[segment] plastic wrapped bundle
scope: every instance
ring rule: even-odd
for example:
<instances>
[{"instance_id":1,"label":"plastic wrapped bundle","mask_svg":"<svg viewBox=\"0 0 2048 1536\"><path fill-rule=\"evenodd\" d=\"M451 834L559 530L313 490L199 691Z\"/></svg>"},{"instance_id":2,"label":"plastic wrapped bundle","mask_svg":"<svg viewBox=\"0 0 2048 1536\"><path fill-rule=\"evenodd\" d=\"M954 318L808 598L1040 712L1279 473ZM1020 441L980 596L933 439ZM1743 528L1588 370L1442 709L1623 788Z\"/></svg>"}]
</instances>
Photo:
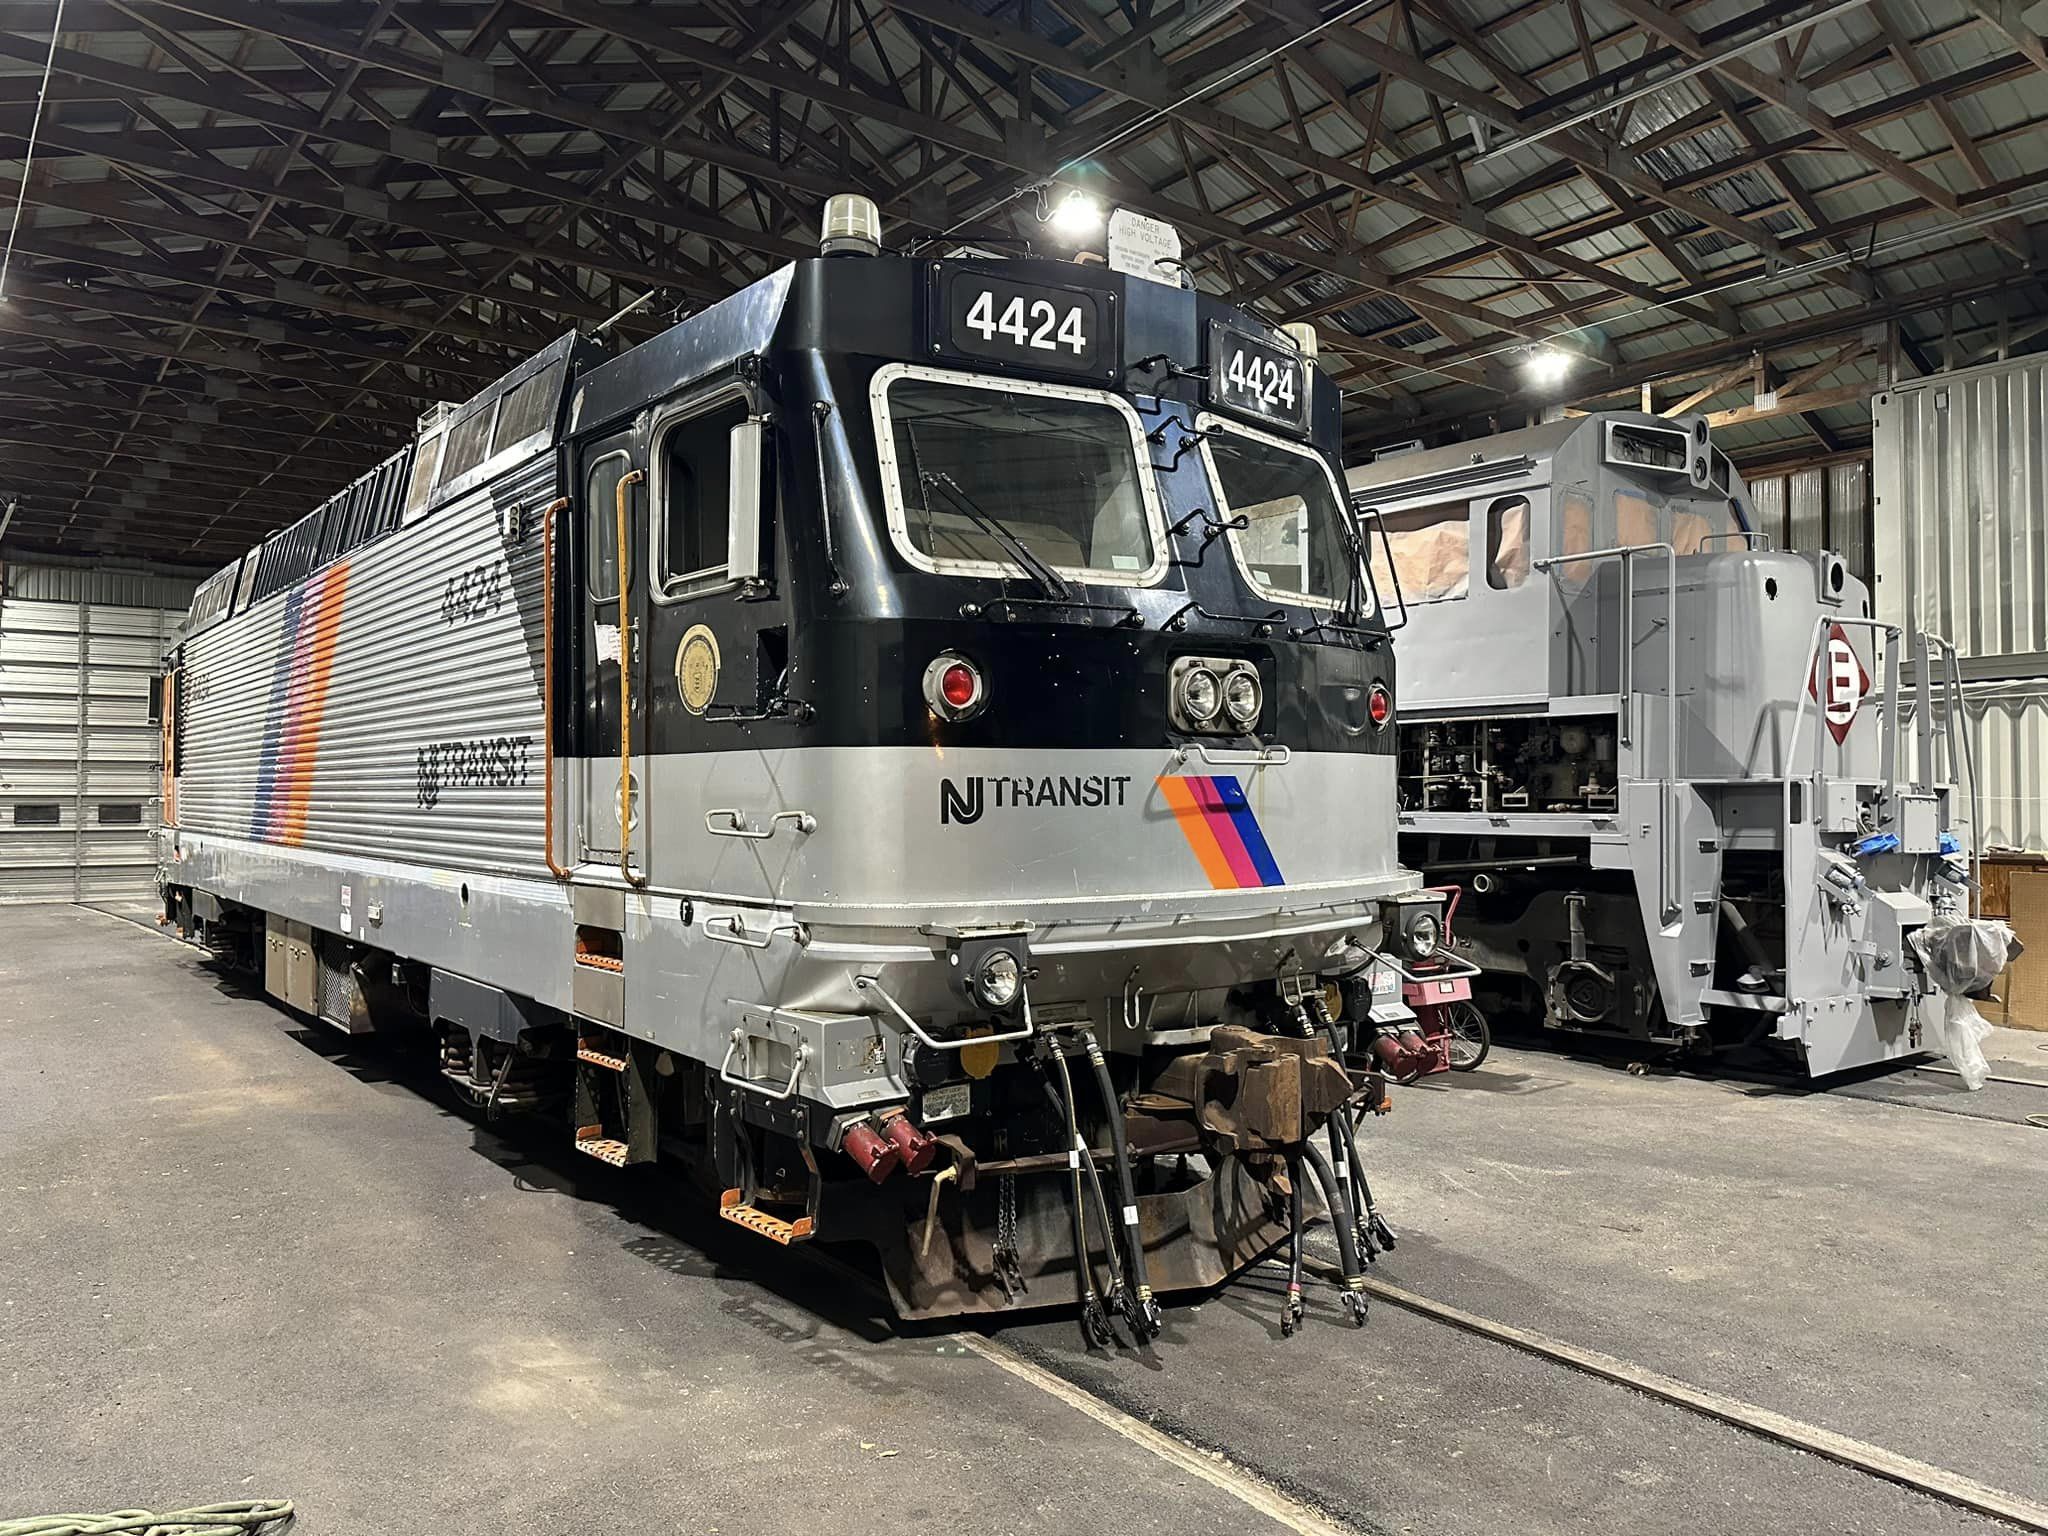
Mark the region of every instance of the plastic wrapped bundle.
<instances>
[{"instance_id":1,"label":"plastic wrapped bundle","mask_svg":"<svg viewBox=\"0 0 2048 1536\"><path fill-rule=\"evenodd\" d=\"M1968 1090L1980 1090L1990 1074L1981 1045L1992 1029L1972 1005L1969 994L1985 992L2023 947L2004 921L1940 916L1912 934L1910 939L1930 978L1943 994L1939 1010L1934 1015L1931 1043L1949 1058Z\"/></svg>"}]
</instances>

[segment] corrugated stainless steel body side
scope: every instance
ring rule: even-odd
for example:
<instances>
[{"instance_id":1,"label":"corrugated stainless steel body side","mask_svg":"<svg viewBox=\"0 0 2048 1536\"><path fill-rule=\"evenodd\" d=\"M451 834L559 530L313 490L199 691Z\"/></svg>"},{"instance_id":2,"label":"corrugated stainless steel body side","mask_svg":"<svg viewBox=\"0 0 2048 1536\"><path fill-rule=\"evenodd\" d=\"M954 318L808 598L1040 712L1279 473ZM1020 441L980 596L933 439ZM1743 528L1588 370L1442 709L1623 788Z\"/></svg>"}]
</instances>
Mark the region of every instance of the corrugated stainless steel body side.
<instances>
[{"instance_id":1,"label":"corrugated stainless steel body side","mask_svg":"<svg viewBox=\"0 0 2048 1536\"><path fill-rule=\"evenodd\" d=\"M2048 647L2048 358L2036 357L1910 381L1878 395L1873 403L1879 617L1948 637L1967 657L2026 656L2033 670Z\"/></svg>"},{"instance_id":2,"label":"corrugated stainless steel body side","mask_svg":"<svg viewBox=\"0 0 2048 1536\"><path fill-rule=\"evenodd\" d=\"M308 580L299 597L284 592L194 638L187 647L180 692L182 731L178 824L184 833L419 863L441 871L480 871L545 878L540 510L555 496L555 460L544 454L416 524L357 550ZM330 659L317 656L317 607L325 599L339 610ZM279 784L278 760L289 746L298 766L291 785ZM258 825L269 764L271 826ZM294 807L280 819L281 796Z\"/></svg>"}]
</instances>

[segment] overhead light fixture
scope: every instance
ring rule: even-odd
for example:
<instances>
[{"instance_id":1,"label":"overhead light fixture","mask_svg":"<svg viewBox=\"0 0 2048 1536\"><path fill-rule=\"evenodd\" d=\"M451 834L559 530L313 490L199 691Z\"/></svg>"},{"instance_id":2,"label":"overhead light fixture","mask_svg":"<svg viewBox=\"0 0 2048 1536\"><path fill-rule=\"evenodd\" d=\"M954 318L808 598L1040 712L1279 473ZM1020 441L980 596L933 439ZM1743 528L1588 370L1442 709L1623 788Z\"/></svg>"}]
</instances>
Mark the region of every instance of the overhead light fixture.
<instances>
[{"instance_id":1,"label":"overhead light fixture","mask_svg":"<svg viewBox=\"0 0 2048 1536\"><path fill-rule=\"evenodd\" d=\"M1101 229L1104 222L1103 208L1099 200L1092 195L1078 189L1068 191L1054 206L1048 220L1055 234L1068 241L1078 241L1089 237Z\"/></svg>"},{"instance_id":2,"label":"overhead light fixture","mask_svg":"<svg viewBox=\"0 0 2048 1536\"><path fill-rule=\"evenodd\" d=\"M1554 348L1543 347L1532 350L1525 359L1523 369L1529 382L1539 388L1546 388L1562 383L1572 370L1574 360L1571 354Z\"/></svg>"}]
</instances>

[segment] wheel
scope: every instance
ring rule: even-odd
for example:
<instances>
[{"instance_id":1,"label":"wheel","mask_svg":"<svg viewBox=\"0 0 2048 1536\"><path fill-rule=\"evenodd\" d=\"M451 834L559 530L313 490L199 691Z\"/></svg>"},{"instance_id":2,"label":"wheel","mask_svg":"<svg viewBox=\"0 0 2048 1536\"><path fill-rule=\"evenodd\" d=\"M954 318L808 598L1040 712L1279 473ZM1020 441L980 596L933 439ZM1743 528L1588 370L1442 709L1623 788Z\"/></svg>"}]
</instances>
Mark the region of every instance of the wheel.
<instances>
[{"instance_id":1,"label":"wheel","mask_svg":"<svg viewBox=\"0 0 2048 1536\"><path fill-rule=\"evenodd\" d=\"M1490 1051L1490 1030L1485 1014L1470 1000L1449 1005L1446 1021L1450 1036L1449 1047L1450 1067L1455 1071L1472 1071L1483 1063Z\"/></svg>"}]
</instances>

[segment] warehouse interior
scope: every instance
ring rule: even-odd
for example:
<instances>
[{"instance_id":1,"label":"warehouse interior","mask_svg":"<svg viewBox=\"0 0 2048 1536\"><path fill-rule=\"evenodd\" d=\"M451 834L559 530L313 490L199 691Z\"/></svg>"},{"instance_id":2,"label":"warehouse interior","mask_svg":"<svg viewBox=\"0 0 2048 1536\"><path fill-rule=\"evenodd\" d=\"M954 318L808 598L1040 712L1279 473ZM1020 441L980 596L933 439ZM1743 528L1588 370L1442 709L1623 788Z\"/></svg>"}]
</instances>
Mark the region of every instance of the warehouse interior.
<instances>
[{"instance_id":1,"label":"warehouse interior","mask_svg":"<svg viewBox=\"0 0 2048 1536\"><path fill-rule=\"evenodd\" d=\"M2048 1531L2048 1244L2036 1219L2048 1102L2048 15L2048 0L0 0L0 1083L1 1536L155 1531L802 1530L824 1516L994 1532Z\"/></svg>"}]
</instances>

